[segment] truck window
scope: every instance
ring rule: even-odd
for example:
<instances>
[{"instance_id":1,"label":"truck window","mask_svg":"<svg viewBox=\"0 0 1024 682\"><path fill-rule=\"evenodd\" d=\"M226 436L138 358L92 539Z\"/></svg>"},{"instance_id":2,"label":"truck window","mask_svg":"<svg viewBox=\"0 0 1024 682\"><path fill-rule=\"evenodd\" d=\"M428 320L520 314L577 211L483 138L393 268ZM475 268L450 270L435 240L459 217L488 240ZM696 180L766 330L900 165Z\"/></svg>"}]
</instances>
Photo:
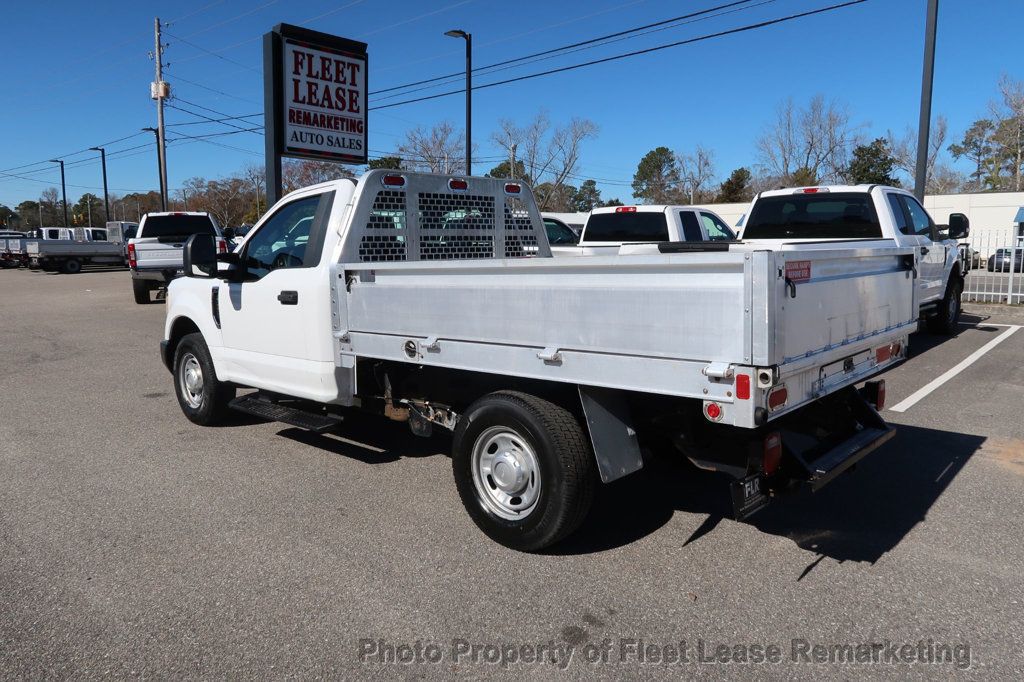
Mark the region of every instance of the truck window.
<instances>
[{"instance_id":1,"label":"truck window","mask_svg":"<svg viewBox=\"0 0 1024 682\"><path fill-rule=\"evenodd\" d=\"M589 242L655 242L668 240L668 229L664 212L632 212L595 213L590 216L585 228L585 240Z\"/></svg>"},{"instance_id":2,"label":"truck window","mask_svg":"<svg viewBox=\"0 0 1024 682\"><path fill-rule=\"evenodd\" d=\"M688 211L680 211L680 216L682 227L684 241L694 241L698 242L703 241L703 237L698 220L695 213L687 210Z\"/></svg>"},{"instance_id":3,"label":"truck window","mask_svg":"<svg viewBox=\"0 0 1024 682\"><path fill-rule=\"evenodd\" d=\"M316 195L296 200L281 207L245 243L244 260L249 275L261 278L275 269L302 267L306 265L306 248L309 242L314 220L322 195ZM319 262L318 253L314 261Z\"/></svg>"},{"instance_id":4,"label":"truck window","mask_svg":"<svg viewBox=\"0 0 1024 682\"><path fill-rule=\"evenodd\" d=\"M900 195L900 200L906 207L909 217L912 222L913 232L919 236L931 237L932 231L932 222L928 214L915 198L907 195Z\"/></svg>"},{"instance_id":5,"label":"truck window","mask_svg":"<svg viewBox=\"0 0 1024 682\"><path fill-rule=\"evenodd\" d=\"M59 229L48 229L46 238L52 240L56 240L60 238Z\"/></svg>"},{"instance_id":6,"label":"truck window","mask_svg":"<svg viewBox=\"0 0 1024 682\"><path fill-rule=\"evenodd\" d=\"M886 195L892 212L894 217L896 227L902 234L909 235L914 234L907 217L903 203L900 200L900 195L894 193L890 193Z\"/></svg>"},{"instance_id":7,"label":"truck window","mask_svg":"<svg viewBox=\"0 0 1024 682\"><path fill-rule=\"evenodd\" d=\"M92 237L91 237L93 241L106 241L108 237L106 229L97 229L93 228L92 231Z\"/></svg>"},{"instance_id":8,"label":"truck window","mask_svg":"<svg viewBox=\"0 0 1024 682\"><path fill-rule=\"evenodd\" d=\"M821 193L766 196L756 201L744 229L744 239L828 238L875 239L882 237L881 228L870 195L866 193Z\"/></svg>"},{"instance_id":9,"label":"truck window","mask_svg":"<svg viewBox=\"0 0 1024 682\"><path fill-rule=\"evenodd\" d=\"M210 217L205 215L147 215L139 236L143 238L180 237L184 239L194 234L215 234L214 226Z\"/></svg>"},{"instance_id":10,"label":"truck window","mask_svg":"<svg viewBox=\"0 0 1024 682\"><path fill-rule=\"evenodd\" d=\"M701 212L701 218L709 240L713 241L728 240L735 240L735 233L717 216L708 212Z\"/></svg>"},{"instance_id":11,"label":"truck window","mask_svg":"<svg viewBox=\"0 0 1024 682\"><path fill-rule=\"evenodd\" d=\"M576 235L564 224L556 220L545 218L544 223L550 245L575 245L577 241Z\"/></svg>"}]
</instances>

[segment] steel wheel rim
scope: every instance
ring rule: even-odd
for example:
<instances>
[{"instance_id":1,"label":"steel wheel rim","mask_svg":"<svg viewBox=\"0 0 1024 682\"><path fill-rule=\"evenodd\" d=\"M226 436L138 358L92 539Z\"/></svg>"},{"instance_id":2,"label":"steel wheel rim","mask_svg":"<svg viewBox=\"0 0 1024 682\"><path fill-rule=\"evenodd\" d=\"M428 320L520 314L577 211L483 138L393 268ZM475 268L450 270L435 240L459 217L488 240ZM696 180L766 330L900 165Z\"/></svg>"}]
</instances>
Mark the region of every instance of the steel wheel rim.
<instances>
[{"instance_id":1,"label":"steel wheel rim","mask_svg":"<svg viewBox=\"0 0 1024 682\"><path fill-rule=\"evenodd\" d=\"M960 301L960 293L954 288L954 294L951 298L950 304L948 308L949 321L951 324L956 322L959 313Z\"/></svg>"},{"instance_id":2,"label":"steel wheel rim","mask_svg":"<svg viewBox=\"0 0 1024 682\"><path fill-rule=\"evenodd\" d=\"M517 520L527 517L536 506L541 490L541 478L537 456L527 440L508 426L494 426L486 429L477 437L472 450L472 477L479 499L489 511L506 520Z\"/></svg>"},{"instance_id":3,"label":"steel wheel rim","mask_svg":"<svg viewBox=\"0 0 1024 682\"><path fill-rule=\"evenodd\" d=\"M202 368L197 358L191 353L185 353L179 366L179 384L186 403L193 409L197 409L202 406L204 381Z\"/></svg>"}]
</instances>

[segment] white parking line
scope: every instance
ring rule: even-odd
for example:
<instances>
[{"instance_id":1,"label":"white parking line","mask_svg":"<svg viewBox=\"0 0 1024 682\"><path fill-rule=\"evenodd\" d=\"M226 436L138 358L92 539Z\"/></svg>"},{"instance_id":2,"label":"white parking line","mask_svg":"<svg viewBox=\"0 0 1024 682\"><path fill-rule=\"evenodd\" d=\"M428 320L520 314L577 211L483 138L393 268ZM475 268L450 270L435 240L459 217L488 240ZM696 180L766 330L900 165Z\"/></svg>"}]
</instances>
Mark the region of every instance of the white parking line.
<instances>
[{"instance_id":1,"label":"white parking line","mask_svg":"<svg viewBox=\"0 0 1024 682\"><path fill-rule=\"evenodd\" d=\"M1018 325L1009 325L1007 329L956 365L905 399L889 409L894 412L904 412L961 372L1022 327Z\"/></svg>"}]
</instances>

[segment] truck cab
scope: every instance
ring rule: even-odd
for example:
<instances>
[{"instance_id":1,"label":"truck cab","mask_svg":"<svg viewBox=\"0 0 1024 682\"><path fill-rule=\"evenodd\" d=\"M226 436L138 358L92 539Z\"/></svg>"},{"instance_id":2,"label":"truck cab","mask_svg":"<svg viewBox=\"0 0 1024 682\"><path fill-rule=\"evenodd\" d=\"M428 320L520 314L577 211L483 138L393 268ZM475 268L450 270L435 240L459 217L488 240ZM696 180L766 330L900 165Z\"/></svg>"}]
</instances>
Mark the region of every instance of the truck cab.
<instances>
[{"instance_id":1,"label":"truck cab","mask_svg":"<svg viewBox=\"0 0 1024 682\"><path fill-rule=\"evenodd\" d=\"M729 241L737 239L735 233L722 218L712 211L692 206L678 205L640 205L597 208L590 212L577 246L553 246L553 253L558 256L583 255L607 255L617 253L629 253L630 249L621 250L623 246L664 242L692 242Z\"/></svg>"},{"instance_id":2,"label":"truck cab","mask_svg":"<svg viewBox=\"0 0 1024 682\"><path fill-rule=\"evenodd\" d=\"M791 245L806 248L815 244L833 248L837 242L886 242L913 249L915 253L915 273L921 317L933 332L948 334L956 332L961 309L960 296L963 290L963 268L958 241L969 235L969 222L965 215L957 213L950 215L950 225L937 225L926 210L911 192L900 188L877 185L840 186L836 185L766 191L755 197L748 211L740 236L745 243L776 248Z\"/></svg>"}]
</instances>

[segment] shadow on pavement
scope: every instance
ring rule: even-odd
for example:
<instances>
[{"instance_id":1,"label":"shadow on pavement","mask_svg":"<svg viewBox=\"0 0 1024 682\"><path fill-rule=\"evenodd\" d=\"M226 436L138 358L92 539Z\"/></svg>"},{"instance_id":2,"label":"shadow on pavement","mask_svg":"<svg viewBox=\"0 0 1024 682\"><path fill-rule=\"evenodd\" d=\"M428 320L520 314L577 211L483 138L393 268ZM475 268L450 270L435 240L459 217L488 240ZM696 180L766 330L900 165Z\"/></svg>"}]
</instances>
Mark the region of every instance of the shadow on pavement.
<instances>
[{"instance_id":1,"label":"shadow on pavement","mask_svg":"<svg viewBox=\"0 0 1024 682\"><path fill-rule=\"evenodd\" d=\"M901 425L895 438L863 461L855 469L814 494L801 492L775 500L772 505L743 522L771 535L789 538L800 548L820 554L804 571L802 578L825 556L840 561L874 562L897 545L917 525L970 458L983 444L983 437ZM604 487L585 526L565 543L553 549L555 554L582 554L610 549L634 542L665 525L676 511L707 515L704 523L679 547L684 553L689 546L712 541L719 524L732 516L726 477L697 469L666 452L653 457L639 473Z\"/></svg>"},{"instance_id":2,"label":"shadow on pavement","mask_svg":"<svg viewBox=\"0 0 1024 682\"><path fill-rule=\"evenodd\" d=\"M439 427L432 438L422 438L413 435L405 425L381 417L354 412L348 415L342 425L330 433L320 434L293 427L287 427L277 432L279 436L365 463L378 464L394 462L404 458L417 458L438 455L446 457L450 449L450 436Z\"/></svg>"}]
</instances>

